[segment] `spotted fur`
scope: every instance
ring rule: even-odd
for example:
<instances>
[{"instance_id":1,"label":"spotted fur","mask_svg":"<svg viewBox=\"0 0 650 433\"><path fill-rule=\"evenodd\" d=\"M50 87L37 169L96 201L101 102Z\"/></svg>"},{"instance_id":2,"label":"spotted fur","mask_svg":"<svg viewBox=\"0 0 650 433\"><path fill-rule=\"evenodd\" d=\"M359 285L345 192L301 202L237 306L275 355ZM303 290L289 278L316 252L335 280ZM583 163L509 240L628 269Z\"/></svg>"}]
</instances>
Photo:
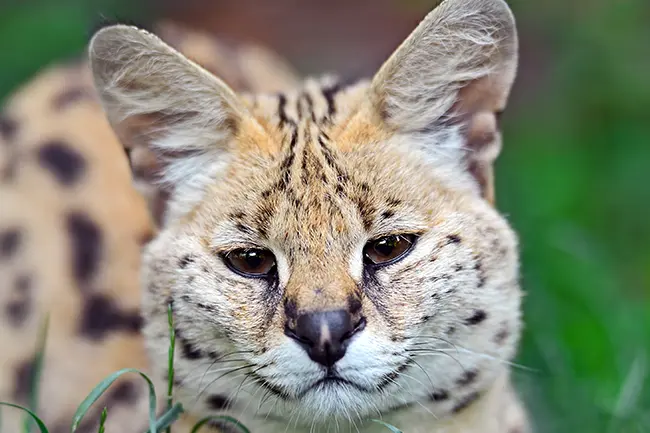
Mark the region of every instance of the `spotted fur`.
<instances>
[{"instance_id":1,"label":"spotted fur","mask_svg":"<svg viewBox=\"0 0 650 433\"><path fill-rule=\"evenodd\" d=\"M513 18L503 0L446 0L425 19L371 79L345 85L330 76L298 83L278 60L270 75L283 83L266 89L237 67L234 79L221 69L220 44L174 29L165 40L128 25L100 29L89 45L90 65L54 71L17 95L2 120L4 180L0 193L17 206L0 223L0 264L11 286L1 292L11 330L0 330L3 346L17 348L3 362L0 395L24 401L33 364L33 348L13 343L34 338L40 311L52 310L43 400L44 417L63 426L81 395L110 371L127 366L147 369L161 384L167 375L168 307L172 308L177 338L175 396L189 412L176 431L183 432L200 416L229 413L255 432L383 431L372 419L379 417L409 432L503 432L528 430L525 413L511 388L508 365L515 354L521 325L516 236L493 206L492 165L501 145L496 117L505 107L517 64L517 41ZM344 356L328 367L315 362L303 342L290 335L305 315L344 312L358 327L348 336ZM146 429L144 390L125 381L106 398L114 424L107 431L134 432ZM231 270L223 255L237 248L263 248L274 253L276 270L263 278L248 278ZM414 245L404 257L385 267L370 266L363 260L366 243L391 234L413 235ZM45 130L21 124L26 114L39 120L52 119ZM323 322L320 337L329 338L334 326ZM137 193L129 184L129 169L120 146L125 148ZM105 122L97 96L120 145ZM213 429L229 431L228 427L214 422Z\"/></svg>"}]
</instances>

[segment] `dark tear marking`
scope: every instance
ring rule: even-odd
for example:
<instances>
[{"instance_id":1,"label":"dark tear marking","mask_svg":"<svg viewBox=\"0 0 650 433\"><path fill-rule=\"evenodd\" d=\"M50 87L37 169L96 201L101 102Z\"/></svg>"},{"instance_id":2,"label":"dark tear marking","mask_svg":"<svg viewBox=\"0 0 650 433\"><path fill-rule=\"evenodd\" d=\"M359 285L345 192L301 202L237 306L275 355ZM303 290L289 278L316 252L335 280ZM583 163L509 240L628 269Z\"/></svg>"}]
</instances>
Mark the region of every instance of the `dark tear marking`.
<instances>
[{"instance_id":1,"label":"dark tear marking","mask_svg":"<svg viewBox=\"0 0 650 433\"><path fill-rule=\"evenodd\" d=\"M474 392L461 399L452 409L452 413L456 414L462 411L476 401L479 397L480 396L478 392Z\"/></svg>"},{"instance_id":2,"label":"dark tear marking","mask_svg":"<svg viewBox=\"0 0 650 433\"><path fill-rule=\"evenodd\" d=\"M461 377L456 380L456 384L460 386L466 386L472 383L477 379L478 375L478 371L474 370L466 370Z\"/></svg>"},{"instance_id":3,"label":"dark tear marking","mask_svg":"<svg viewBox=\"0 0 650 433\"><path fill-rule=\"evenodd\" d=\"M17 132L18 128L18 122L11 118L6 114L0 114L0 137L9 142L14 138Z\"/></svg>"},{"instance_id":4,"label":"dark tear marking","mask_svg":"<svg viewBox=\"0 0 650 433\"><path fill-rule=\"evenodd\" d=\"M350 314L354 315L360 312L362 307L362 303L359 295L349 295L347 300L348 306L348 310Z\"/></svg>"},{"instance_id":5,"label":"dark tear marking","mask_svg":"<svg viewBox=\"0 0 650 433\"><path fill-rule=\"evenodd\" d=\"M206 400L211 409L216 410L223 410L227 409L231 407L231 403L227 397L223 395L219 394L214 394L209 396Z\"/></svg>"},{"instance_id":6,"label":"dark tear marking","mask_svg":"<svg viewBox=\"0 0 650 433\"><path fill-rule=\"evenodd\" d=\"M51 141L41 146L38 152L38 160L41 166L50 172L61 185L68 187L72 185L79 180L85 170L85 161L81 155L75 150L61 141Z\"/></svg>"},{"instance_id":7,"label":"dark tear marking","mask_svg":"<svg viewBox=\"0 0 650 433\"><path fill-rule=\"evenodd\" d=\"M289 299L285 299L284 304L285 317L290 320L296 320L298 316L298 311L297 306L294 300Z\"/></svg>"},{"instance_id":8,"label":"dark tear marking","mask_svg":"<svg viewBox=\"0 0 650 433\"><path fill-rule=\"evenodd\" d=\"M86 299L84 303L83 310L79 326L79 333L84 336L94 341L102 340L108 333L117 332L121 332L136 333L140 331L142 324L142 318L138 310L122 311L118 307L112 300L105 296L101 295L95 295Z\"/></svg>"},{"instance_id":9,"label":"dark tear marking","mask_svg":"<svg viewBox=\"0 0 650 433\"><path fill-rule=\"evenodd\" d=\"M90 92L86 88L80 87L74 87L67 89L56 96L53 101L53 108L58 111L58 110L62 110L77 102L90 97L91 96Z\"/></svg>"},{"instance_id":10,"label":"dark tear marking","mask_svg":"<svg viewBox=\"0 0 650 433\"><path fill-rule=\"evenodd\" d=\"M487 318L487 313L483 310L479 309L474 312L472 316L471 316L465 320L465 324L470 325L474 325L478 324L482 322Z\"/></svg>"},{"instance_id":11,"label":"dark tear marking","mask_svg":"<svg viewBox=\"0 0 650 433\"><path fill-rule=\"evenodd\" d=\"M364 267L364 271L362 277L362 291L372 303L380 314L381 314L389 325L395 326L395 320L390 313L392 309L385 303L385 296L382 296L385 291L383 287L379 282L376 276L376 269L371 267Z\"/></svg>"},{"instance_id":12,"label":"dark tear marking","mask_svg":"<svg viewBox=\"0 0 650 433\"><path fill-rule=\"evenodd\" d=\"M12 227L4 230L0 234L0 259L8 259L15 255L19 248L22 240L22 234L18 227Z\"/></svg>"},{"instance_id":13,"label":"dark tear marking","mask_svg":"<svg viewBox=\"0 0 650 433\"><path fill-rule=\"evenodd\" d=\"M21 363L16 369L14 377L15 378L13 395L15 400L18 402L24 402L26 401L33 384L35 364L35 358L29 358Z\"/></svg>"},{"instance_id":14,"label":"dark tear marking","mask_svg":"<svg viewBox=\"0 0 650 433\"><path fill-rule=\"evenodd\" d=\"M80 285L86 285L98 269L100 260L102 253L102 234L96 223L91 220L88 216L78 212L69 213L66 220L67 230L70 238L73 268L72 271L75 278Z\"/></svg>"},{"instance_id":15,"label":"dark tear marking","mask_svg":"<svg viewBox=\"0 0 650 433\"><path fill-rule=\"evenodd\" d=\"M442 389L438 389L433 391L430 396L430 400L434 401L435 402L441 402L447 400L449 397L449 392L446 390Z\"/></svg>"}]
</instances>

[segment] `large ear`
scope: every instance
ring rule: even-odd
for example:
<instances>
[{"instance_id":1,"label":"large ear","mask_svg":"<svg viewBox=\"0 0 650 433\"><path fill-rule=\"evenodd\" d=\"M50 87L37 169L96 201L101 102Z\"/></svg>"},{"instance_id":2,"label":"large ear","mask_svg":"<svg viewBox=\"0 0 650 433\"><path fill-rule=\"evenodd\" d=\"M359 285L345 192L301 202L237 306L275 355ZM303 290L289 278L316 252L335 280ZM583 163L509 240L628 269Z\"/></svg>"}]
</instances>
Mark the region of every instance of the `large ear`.
<instances>
[{"instance_id":1,"label":"large ear","mask_svg":"<svg viewBox=\"0 0 650 433\"><path fill-rule=\"evenodd\" d=\"M381 68L372 81L370 90L373 107L391 129L406 134L426 134L431 134L456 126L460 134L459 146L467 168L477 180L486 199L494 201L492 165L500 150L501 141L497 122L498 116L504 108L516 73L518 45L514 17L504 0L445 0L427 16ZM435 140L432 134L430 146L435 147Z\"/></svg>"},{"instance_id":2,"label":"large ear","mask_svg":"<svg viewBox=\"0 0 650 433\"><path fill-rule=\"evenodd\" d=\"M152 34L131 26L118 25L101 29L91 40L89 54L95 85L110 123L129 155L136 185L150 187L145 192L153 206L154 215L159 221L169 195L178 194L182 199L173 213L182 212L199 199L207 182L214 178L215 172L225 163L235 135L242 122L253 121L244 105L227 85L170 47Z\"/></svg>"}]
</instances>

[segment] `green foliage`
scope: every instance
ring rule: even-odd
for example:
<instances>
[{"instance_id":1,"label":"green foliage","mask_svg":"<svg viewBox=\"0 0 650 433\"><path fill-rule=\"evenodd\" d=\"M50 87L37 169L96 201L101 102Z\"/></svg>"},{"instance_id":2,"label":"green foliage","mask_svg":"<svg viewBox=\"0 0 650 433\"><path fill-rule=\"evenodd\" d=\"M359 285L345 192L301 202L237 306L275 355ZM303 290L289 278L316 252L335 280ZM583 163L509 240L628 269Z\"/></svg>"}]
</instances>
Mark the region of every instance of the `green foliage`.
<instances>
[{"instance_id":1,"label":"green foliage","mask_svg":"<svg viewBox=\"0 0 650 433\"><path fill-rule=\"evenodd\" d=\"M118 371L110 375L97 385L78 407L73 417L72 432L74 433L82 420L88 412L90 408L108 389L115 381L125 374L130 373L134 373L138 374L146 381L149 388L149 420L151 433L156 433L156 393L153 383L147 375L133 368L127 368Z\"/></svg>"},{"instance_id":2,"label":"green foliage","mask_svg":"<svg viewBox=\"0 0 650 433\"><path fill-rule=\"evenodd\" d=\"M100 418L99 428L98 429L98 433L104 433L105 431L105 424L107 417L107 409L105 406L101 413Z\"/></svg>"},{"instance_id":3,"label":"green foliage","mask_svg":"<svg viewBox=\"0 0 650 433\"><path fill-rule=\"evenodd\" d=\"M36 414L30 410L26 408L19 405L4 402L0 402L0 406L12 407L23 411L36 423L41 433L49 433L47 428L40 418Z\"/></svg>"},{"instance_id":4,"label":"green foliage","mask_svg":"<svg viewBox=\"0 0 650 433\"><path fill-rule=\"evenodd\" d=\"M175 373L174 368L175 337L175 331L173 323L173 316L171 304L168 307L168 324L169 328L170 344L168 354L168 378L167 401L167 408L169 412L172 408L173 404L173 386ZM171 428L168 428L167 433L171 433Z\"/></svg>"}]
</instances>

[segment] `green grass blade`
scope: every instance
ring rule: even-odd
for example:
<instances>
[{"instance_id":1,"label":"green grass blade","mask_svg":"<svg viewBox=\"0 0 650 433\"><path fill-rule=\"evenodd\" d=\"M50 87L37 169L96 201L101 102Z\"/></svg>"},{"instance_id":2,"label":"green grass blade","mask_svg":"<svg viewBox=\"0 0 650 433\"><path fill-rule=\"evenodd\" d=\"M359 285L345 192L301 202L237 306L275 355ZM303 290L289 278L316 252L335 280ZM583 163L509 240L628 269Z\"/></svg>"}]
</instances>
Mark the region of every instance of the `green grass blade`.
<instances>
[{"instance_id":1,"label":"green grass blade","mask_svg":"<svg viewBox=\"0 0 650 433\"><path fill-rule=\"evenodd\" d=\"M46 315L38 337L36 356L34 362L34 366L32 371L31 384L29 392L29 399L28 406L31 411L35 413L38 412L38 403L40 392L40 385L44 359L46 342L49 326L49 315ZM27 433L31 433L32 421L32 417L26 416L23 426L24 431Z\"/></svg>"},{"instance_id":2,"label":"green grass blade","mask_svg":"<svg viewBox=\"0 0 650 433\"><path fill-rule=\"evenodd\" d=\"M202 419L194 425L190 433L198 433L201 427L211 420L222 420L233 424L237 427L244 433L250 433L250 431L240 422L236 419L230 416L222 415L215 416L208 416Z\"/></svg>"},{"instance_id":3,"label":"green grass blade","mask_svg":"<svg viewBox=\"0 0 650 433\"><path fill-rule=\"evenodd\" d=\"M161 431L169 427L177 420L184 410L181 404L177 403L169 410L164 413L156 422L156 430ZM152 431L148 429L146 433L150 433Z\"/></svg>"},{"instance_id":4,"label":"green grass blade","mask_svg":"<svg viewBox=\"0 0 650 433\"><path fill-rule=\"evenodd\" d=\"M107 418L107 409L105 406L104 409L102 411L100 418L100 424L98 429L98 433L104 433L105 431L105 422Z\"/></svg>"},{"instance_id":5,"label":"green grass blade","mask_svg":"<svg viewBox=\"0 0 650 433\"><path fill-rule=\"evenodd\" d=\"M49 433L47 428L43 422L35 413L28 409L24 407L10 403L0 402L0 406L6 406L15 408L20 409L26 412L37 425L41 433Z\"/></svg>"},{"instance_id":6,"label":"green grass blade","mask_svg":"<svg viewBox=\"0 0 650 433\"><path fill-rule=\"evenodd\" d=\"M393 433L403 433L402 431L394 426L387 423L383 421L376 419L372 419L371 421L375 422L384 426L388 428Z\"/></svg>"},{"instance_id":7,"label":"green grass blade","mask_svg":"<svg viewBox=\"0 0 650 433\"><path fill-rule=\"evenodd\" d=\"M168 378L167 401L167 410L170 411L173 406L173 392L174 374L175 376L174 367L175 336L175 332L173 324L173 316L172 309L171 305L168 305L168 319L170 340L170 344L168 354ZM171 427L167 428L167 433L171 433Z\"/></svg>"},{"instance_id":8,"label":"green grass blade","mask_svg":"<svg viewBox=\"0 0 650 433\"><path fill-rule=\"evenodd\" d=\"M135 373L140 375L147 383L149 387L149 414L150 432L156 433L156 395L154 385L148 376L138 370L130 368L126 368L116 372L107 377L95 387L79 406L73 418L72 433L78 428L79 424L91 407L116 380L123 375L129 373Z\"/></svg>"}]
</instances>

